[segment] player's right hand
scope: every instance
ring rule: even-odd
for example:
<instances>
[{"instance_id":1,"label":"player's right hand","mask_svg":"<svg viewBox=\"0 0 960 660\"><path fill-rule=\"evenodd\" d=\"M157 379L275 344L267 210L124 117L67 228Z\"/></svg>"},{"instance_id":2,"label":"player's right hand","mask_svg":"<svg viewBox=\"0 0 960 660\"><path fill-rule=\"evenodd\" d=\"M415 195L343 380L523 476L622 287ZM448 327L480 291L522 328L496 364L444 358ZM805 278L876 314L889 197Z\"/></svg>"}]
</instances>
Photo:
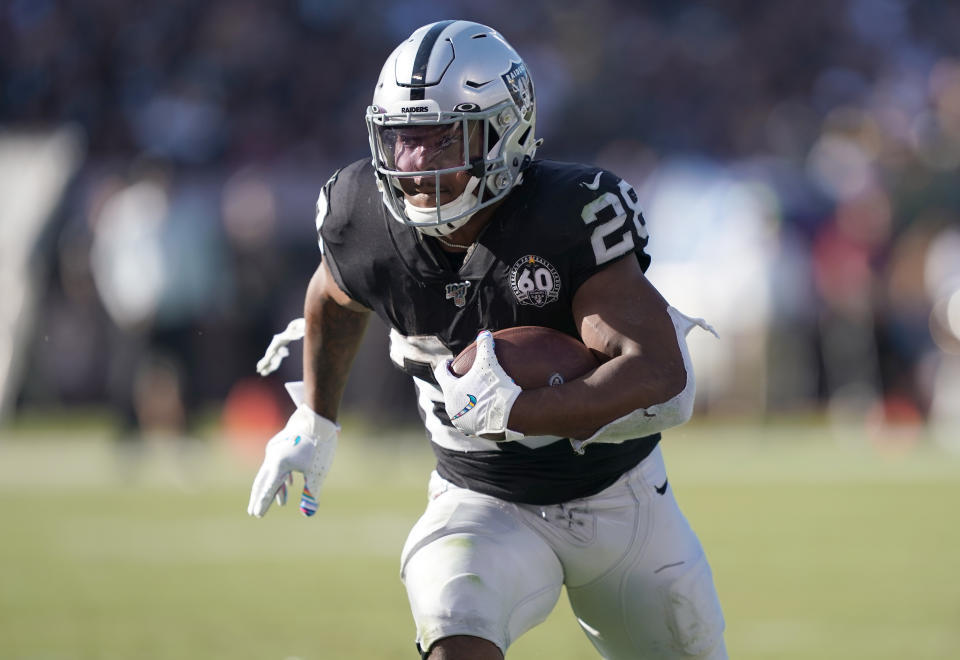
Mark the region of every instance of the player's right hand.
<instances>
[{"instance_id":1,"label":"player's right hand","mask_svg":"<svg viewBox=\"0 0 960 660\"><path fill-rule=\"evenodd\" d=\"M466 435L497 441L522 439L523 434L507 428L510 411L521 390L498 362L494 348L495 341L490 330L482 330L476 338L477 349L473 364L465 375L458 377L451 370L452 361L448 360L437 365L433 373L443 393L445 409L453 426Z\"/></svg>"},{"instance_id":2,"label":"player's right hand","mask_svg":"<svg viewBox=\"0 0 960 660\"><path fill-rule=\"evenodd\" d=\"M253 483L248 508L248 514L260 518L266 513L275 498L281 505L285 503L288 484L292 484L292 472L301 472L304 476L304 486L301 496L300 511L307 516L312 516L317 507L316 498L332 463L340 429L339 425L317 414L306 403L300 403L283 430L277 434L267 443L264 460Z\"/></svg>"}]
</instances>

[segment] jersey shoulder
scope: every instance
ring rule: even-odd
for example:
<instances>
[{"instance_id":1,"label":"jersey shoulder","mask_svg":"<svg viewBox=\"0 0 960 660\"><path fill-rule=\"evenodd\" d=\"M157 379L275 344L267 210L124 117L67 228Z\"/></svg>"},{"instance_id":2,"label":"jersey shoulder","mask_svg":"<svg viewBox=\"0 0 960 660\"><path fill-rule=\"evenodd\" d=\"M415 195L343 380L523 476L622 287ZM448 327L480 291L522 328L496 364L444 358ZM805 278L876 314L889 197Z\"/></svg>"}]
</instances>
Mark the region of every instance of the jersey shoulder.
<instances>
[{"instance_id":1,"label":"jersey shoulder","mask_svg":"<svg viewBox=\"0 0 960 660\"><path fill-rule=\"evenodd\" d=\"M632 185L613 172L599 167L576 163L543 160L533 162L524 175L525 180L529 179L533 184L532 189L544 189L540 193L543 197L543 201L558 211L567 206L570 210L579 211L586 204L609 193L622 195L627 191L633 191ZM630 209L639 208L639 199L634 192L629 198Z\"/></svg>"},{"instance_id":2,"label":"jersey shoulder","mask_svg":"<svg viewBox=\"0 0 960 660\"><path fill-rule=\"evenodd\" d=\"M322 257L341 289L354 300L370 308L368 279L369 257L377 252L385 242L382 229L383 223L381 199L369 158L355 162L335 172L321 189L316 206L316 226L318 241Z\"/></svg>"},{"instance_id":3,"label":"jersey shoulder","mask_svg":"<svg viewBox=\"0 0 960 660\"><path fill-rule=\"evenodd\" d=\"M340 235L351 226L368 219L371 202L379 203L379 196L371 164L369 159L361 159L336 171L322 187L316 203L316 228L322 252L325 238L329 236Z\"/></svg>"},{"instance_id":4,"label":"jersey shoulder","mask_svg":"<svg viewBox=\"0 0 960 660\"><path fill-rule=\"evenodd\" d=\"M585 248L586 262L598 267L630 253L635 253L643 269L648 267L650 259L645 250L649 236L637 193L631 184L615 174L602 168L575 163L535 160L524 174L524 180L517 192L523 191L522 207L527 209L539 234L547 240L565 245L570 249Z\"/></svg>"}]
</instances>

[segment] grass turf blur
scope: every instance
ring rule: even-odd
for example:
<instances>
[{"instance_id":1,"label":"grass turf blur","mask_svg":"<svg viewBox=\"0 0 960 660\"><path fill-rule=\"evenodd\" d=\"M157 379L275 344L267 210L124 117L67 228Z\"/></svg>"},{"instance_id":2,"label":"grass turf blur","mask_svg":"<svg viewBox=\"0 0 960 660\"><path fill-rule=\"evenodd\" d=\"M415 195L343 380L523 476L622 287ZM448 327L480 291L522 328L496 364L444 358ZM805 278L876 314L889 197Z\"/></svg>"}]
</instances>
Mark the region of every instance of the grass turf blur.
<instances>
[{"instance_id":1,"label":"grass turf blur","mask_svg":"<svg viewBox=\"0 0 960 660\"><path fill-rule=\"evenodd\" d=\"M146 445L144 461L119 461L98 432L5 431L0 441L0 657L31 658L383 658L413 658L413 627L398 574L398 556L406 533L423 508L431 455L419 431L379 445L353 433L349 421L315 518L305 519L290 505L257 522L244 514L254 467L215 441L184 447L168 444ZM666 434L664 449L673 489L708 551L726 613L729 655L742 659L873 658L949 658L960 645L960 593L955 576L960 530L952 523L960 493L960 458L926 447L885 455L848 433L846 444L825 440L821 427L719 427L693 424ZM509 657L596 658L563 599L548 621L515 644Z\"/></svg>"}]
</instances>

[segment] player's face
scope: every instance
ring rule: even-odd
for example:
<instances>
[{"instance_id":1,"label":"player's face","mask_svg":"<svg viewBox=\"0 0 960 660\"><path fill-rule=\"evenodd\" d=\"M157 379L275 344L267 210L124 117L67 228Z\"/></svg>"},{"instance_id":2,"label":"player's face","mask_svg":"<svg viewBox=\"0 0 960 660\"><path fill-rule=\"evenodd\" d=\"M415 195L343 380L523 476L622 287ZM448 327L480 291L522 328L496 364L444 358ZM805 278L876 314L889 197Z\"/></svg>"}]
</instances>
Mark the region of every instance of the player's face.
<instances>
[{"instance_id":1,"label":"player's face","mask_svg":"<svg viewBox=\"0 0 960 660\"><path fill-rule=\"evenodd\" d=\"M465 165L468 160L464 152L463 124L459 122L454 124L390 128L384 136L384 143L391 146L395 168L399 171L409 172L443 169ZM460 171L439 176L439 188L435 176L428 175L400 178L399 183L406 198L412 205L423 208L440 206L454 200L463 192L470 180L470 172ZM479 151L479 131L470 129L470 152Z\"/></svg>"}]
</instances>

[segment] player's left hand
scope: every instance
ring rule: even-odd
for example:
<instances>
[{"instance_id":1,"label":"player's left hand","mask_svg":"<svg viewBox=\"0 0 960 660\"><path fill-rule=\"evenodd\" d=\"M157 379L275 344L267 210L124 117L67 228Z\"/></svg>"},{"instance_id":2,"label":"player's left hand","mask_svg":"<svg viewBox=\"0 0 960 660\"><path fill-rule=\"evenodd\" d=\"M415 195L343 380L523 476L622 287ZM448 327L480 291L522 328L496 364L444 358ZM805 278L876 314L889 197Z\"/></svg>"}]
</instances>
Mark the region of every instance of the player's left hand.
<instances>
[{"instance_id":1,"label":"player's left hand","mask_svg":"<svg viewBox=\"0 0 960 660\"><path fill-rule=\"evenodd\" d=\"M300 403L283 430L278 433L266 444L265 457L252 486L248 509L248 514L260 518L266 513L274 499L281 505L286 503L288 487L292 484L292 472L302 472L304 477L304 487L301 495L300 510L305 516L312 516L317 508L316 498L333 460L340 428L337 424L317 414L306 403Z\"/></svg>"},{"instance_id":2,"label":"player's left hand","mask_svg":"<svg viewBox=\"0 0 960 660\"><path fill-rule=\"evenodd\" d=\"M476 340L477 348L473 364L469 371L461 377L454 375L450 369L451 360L444 361L435 369L434 374L443 393L446 411L453 425L464 434L497 441L521 439L524 434L506 429L511 409L521 390L499 364L494 349L494 341L491 331L481 331Z\"/></svg>"}]
</instances>

